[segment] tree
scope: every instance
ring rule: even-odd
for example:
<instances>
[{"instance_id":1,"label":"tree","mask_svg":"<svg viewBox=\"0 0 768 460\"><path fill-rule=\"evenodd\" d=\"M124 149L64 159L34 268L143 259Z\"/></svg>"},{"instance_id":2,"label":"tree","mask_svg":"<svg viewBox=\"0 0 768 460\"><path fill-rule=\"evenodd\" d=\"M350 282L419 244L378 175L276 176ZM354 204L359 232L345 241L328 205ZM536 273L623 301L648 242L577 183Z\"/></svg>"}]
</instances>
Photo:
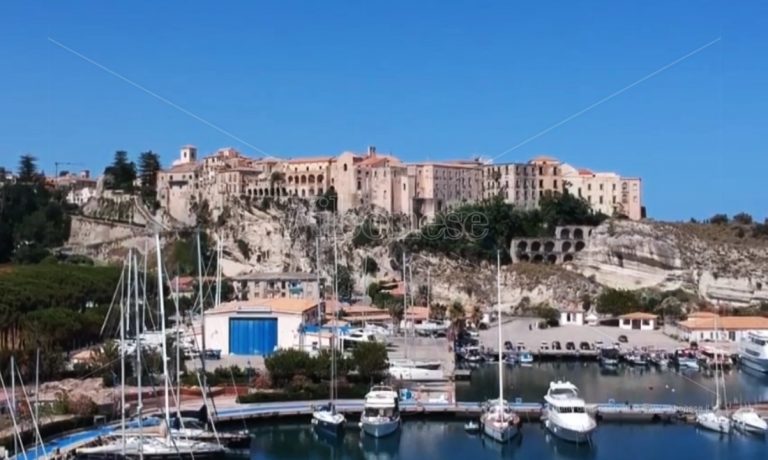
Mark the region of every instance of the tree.
<instances>
[{"instance_id":1,"label":"tree","mask_svg":"<svg viewBox=\"0 0 768 460\"><path fill-rule=\"evenodd\" d=\"M607 288L601 292L597 299L597 308L599 313L604 314L620 315L628 313L639 308L640 302L636 293L633 291L618 289Z\"/></svg>"},{"instance_id":2,"label":"tree","mask_svg":"<svg viewBox=\"0 0 768 460\"><path fill-rule=\"evenodd\" d=\"M265 366L269 372L273 383L278 387L282 387L286 386L298 375L302 375L307 376L312 370L314 366L311 358L309 354L303 350L287 349L282 349L277 351L265 359Z\"/></svg>"},{"instance_id":3,"label":"tree","mask_svg":"<svg viewBox=\"0 0 768 460\"><path fill-rule=\"evenodd\" d=\"M377 342L361 342L354 349L352 355L353 361L357 367L358 372L362 378L372 382L382 376L388 367L388 353L385 345Z\"/></svg>"},{"instance_id":4,"label":"tree","mask_svg":"<svg viewBox=\"0 0 768 460\"><path fill-rule=\"evenodd\" d=\"M104 172L105 178L105 185L108 189L124 191L129 193L133 191L134 187L134 182L137 176L135 163L128 161L127 151L116 151L114 158L113 163L105 168Z\"/></svg>"},{"instance_id":5,"label":"tree","mask_svg":"<svg viewBox=\"0 0 768 460\"><path fill-rule=\"evenodd\" d=\"M747 213L742 212L733 216L733 221L736 223L743 225L750 225L753 223L753 219L751 215Z\"/></svg>"},{"instance_id":6,"label":"tree","mask_svg":"<svg viewBox=\"0 0 768 460\"><path fill-rule=\"evenodd\" d=\"M317 209L321 211L329 211L335 213L337 210L337 206L338 196L335 188L331 185L324 193L316 202Z\"/></svg>"},{"instance_id":7,"label":"tree","mask_svg":"<svg viewBox=\"0 0 768 460\"><path fill-rule=\"evenodd\" d=\"M429 306L429 318L433 320L441 321L446 318L446 314L448 309L446 305L441 303L434 303Z\"/></svg>"},{"instance_id":8,"label":"tree","mask_svg":"<svg viewBox=\"0 0 768 460\"><path fill-rule=\"evenodd\" d=\"M18 181L22 183L31 183L38 182L39 176L35 157L29 154L21 155L18 171Z\"/></svg>"},{"instance_id":9,"label":"tree","mask_svg":"<svg viewBox=\"0 0 768 460\"><path fill-rule=\"evenodd\" d=\"M453 302L450 306L448 310L448 316L455 334L454 335L464 328L465 325L466 315L464 308L461 302L457 300Z\"/></svg>"},{"instance_id":10,"label":"tree","mask_svg":"<svg viewBox=\"0 0 768 460\"><path fill-rule=\"evenodd\" d=\"M664 299L654 310L655 312L660 314L662 318L678 318L682 317L683 313L683 304L677 297L673 296L669 296Z\"/></svg>"},{"instance_id":11,"label":"tree","mask_svg":"<svg viewBox=\"0 0 768 460\"><path fill-rule=\"evenodd\" d=\"M338 295L339 299L348 300L351 298L354 286L351 274L351 269L345 265L339 265L337 269L337 274L334 280L335 285L338 286Z\"/></svg>"},{"instance_id":12,"label":"tree","mask_svg":"<svg viewBox=\"0 0 768 460\"><path fill-rule=\"evenodd\" d=\"M159 155L151 151L141 152L139 160L139 174L142 200L147 204L151 205L152 209L156 207L156 195L157 177L158 173L161 169Z\"/></svg>"},{"instance_id":13,"label":"tree","mask_svg":"<svg viewBox=\"0 0 768 460\"><path fill-rule=\"evenodd\" d=\"M728 216L725 214L714 214L709 220L710 224L723 225L728 224L729 220Z\"/></svg>"},{"instance_id":14,"label":"tree","mask_svg":"<svg viewBox=\"0 0 768 460\"><path fill-rule=\"evenodd\" d=\"M365 274L373 275L377 273L379 269L378 264L375 259L369 256L366 256L363 261L363 265L362 270Z\"/></svg>"}]
</instances>

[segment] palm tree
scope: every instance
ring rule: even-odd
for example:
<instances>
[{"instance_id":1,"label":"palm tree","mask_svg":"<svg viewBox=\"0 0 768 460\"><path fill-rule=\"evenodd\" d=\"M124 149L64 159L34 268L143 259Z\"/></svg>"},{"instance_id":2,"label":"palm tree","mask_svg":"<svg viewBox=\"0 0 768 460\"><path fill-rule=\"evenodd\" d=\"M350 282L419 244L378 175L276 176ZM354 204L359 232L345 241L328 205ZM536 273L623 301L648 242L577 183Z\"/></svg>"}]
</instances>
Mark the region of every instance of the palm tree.
<instances>
[{"instance_id":1,"label":"palm tree","mask_svg":"<svg viewBox=\"0 0 768 460\"><path fill-rule=\"evenodd\" d=\"M472 310L471 317L471 321L475 328L479 328L481 322L483 317L483 314L481 308L477 305L475 305Z\"/></svg>"},{"instance_id":2,"label":"palm tree","mask_svg":"<svg viewBox=\"0 0 768 460\"><path fill-rule=\"evenodd\" d=\"M465 325L466 314L463 306L459 300L453 302L449 308L448 312L448 316L450 320L453 331L455 337L456 335Z\"/></svg>"}]
</instances>

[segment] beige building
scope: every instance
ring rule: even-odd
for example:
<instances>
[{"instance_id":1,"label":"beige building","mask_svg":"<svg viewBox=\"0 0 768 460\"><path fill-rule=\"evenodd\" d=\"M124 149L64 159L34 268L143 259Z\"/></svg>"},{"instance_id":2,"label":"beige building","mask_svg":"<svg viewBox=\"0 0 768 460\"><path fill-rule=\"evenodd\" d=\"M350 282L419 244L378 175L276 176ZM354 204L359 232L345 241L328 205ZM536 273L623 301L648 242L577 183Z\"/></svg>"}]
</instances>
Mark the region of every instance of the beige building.
<instances>
[{"instance_id":1,"label":"beige building","mask_svg":"<svg viewBox=\"0 0 768 460\"><path fill-rule=\"evenodd\" d=\"M592 208L609 216L618 215L623 215L633 220L644 218L641 199L641 178L626 178L614 173L598 173L585 169L578 169L566 164L562 168L566 189L572 194L586 200Z\"/></svg>"},{"instance_id":2,"label":"beige building","mask_svg":"<svg viewBox=\"0 0 768 460\"><path fill-rule=\"evenodd\" d=\"M279 272L277 273L249 273L236 276L231 278L237 299L244 300L278 298L309 299L319 299L320 289L316 275L311 273L287 272Z\"/></svg>"},{"instance_id":3,"label":"beige building","mask_svg":"<svg viewBox=\"0 0 768 460\"><path fill-rule=\"evenodd\" d=\"M206 199L214 215L223 208L232 197L251 199L294 197L316 199L332 189L337 195L337 210L342 213L357 207L372 207L390 214L404 214L416 220L427 221L439 213L463 204L499 196L506 202L525 209L535 209L543 196L566 191L584 198L597 210L610 215L621 214L633 219L642 219L641 183L639 178L624 178L614 173L597 173L572 167L548 156L539 156L526 163L484 164L479 161L435 162L405 164L392 155L378 154L372 145L364 155L346 151L336 157L326 156L282 160L274 158L250 159L231 148L221 149L199 162L195 146L184 146L171 168L158 174L158 200L171 216L187 224L194 224L194 208Z\"/></svg>"}]
</instances>

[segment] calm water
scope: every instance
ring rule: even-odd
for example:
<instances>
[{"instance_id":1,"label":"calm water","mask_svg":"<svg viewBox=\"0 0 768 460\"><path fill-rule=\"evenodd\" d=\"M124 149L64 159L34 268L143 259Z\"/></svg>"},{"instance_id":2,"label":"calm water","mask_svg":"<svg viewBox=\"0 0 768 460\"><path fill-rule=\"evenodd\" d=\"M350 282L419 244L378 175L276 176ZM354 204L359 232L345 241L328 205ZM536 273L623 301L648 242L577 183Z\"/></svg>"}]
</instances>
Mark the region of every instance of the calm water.
<instances>
[{"instance_id":1,"label":"calm water","mask_svg":"<svg viewBox=\"0 0 768 460\"><path fill-rule=\"evenodd\" d=\"M335 442L315 434L309 425L309 418L305 424L290 423L256 426L250 458L267 460L312 459L330 459L477 460L495 458L514 458L530 460L584 459L597 460L688 460L743 460L768 458L768 444L765 439L737 434L722 437L687 424L621 424L601 423L593 439L593 447L577 446L550 437L540 424L525 424L520 437L505 447L479 436L466 434L461 421L428 421L406 420L399 435L377 440L360 434L355 421L350 421L344 439ZM620 401L668 403L683 405L710 405L714 399L712 377L703 373L621 367L612 373L602 369L597 363L540 363L530 367L507 367L505 373L505 391L513 398L519 396L526 401L541 401L549 382L554 379L567 379L579 386L585 399L590 402L607 401L611 398ZM768 377L743 370L733 370L725 376L729 399L737 398L748 401L768 400ZM457 397L464 401L479 401L497 396L497 373L495 364L474 370L471 381L457 385Z\"/></svg>"},{"instance_id":2,"label":"calm water","mask_svg":"<svg viewBox=\"0 0 768 460\"><path fill-rule=\"evenodd\" d=\"M340 459L383 460L396 459L409 460L450 459L473 460L497 458L512 458L536 460L575 459L610 460L688 460L737 460L765 459L768 446L765 440L737 435L723 437L698 430L692 426L680 424L670 425L619 425L601 424L595 434L592 448L564 443L553 438L538 424L524 425L521 436L505 447L478 436L465 433L461 422L429 422L408 420L404 423L400 434L389 438L376 440L361 435L358 429L350 428L340 442L332 442L316 435L307 424L296 425L263 426L255 429L251 453L251 459L277 460L302 459Z\"/></svg>"},{"instance_id":3,"label":"calm water","mask_svg":"<svg viewBox=\"0 0 768 460\"><path fill-rule=\"evenodd\" d=\"M551 380L559 379L568 380L578 386L584 399L589 402L605 402L614 398L617 402L650 403L663 403L694 406L711 405L715 400L713 376L702 372L659 370L655 368L636 368L620 366L614 372L603 369L597 363L561 362L542 362L529 367L511 366L505 368L505 398L511 400L521 396L525 402L541 402ZM768 376L745 369L734 369L724 375L728 401L768 401ZM473 370L471 381L457 383L457 399L461 401L481 401L498 396L497 365L487 365Z\"/></svg>"}]
</instances>

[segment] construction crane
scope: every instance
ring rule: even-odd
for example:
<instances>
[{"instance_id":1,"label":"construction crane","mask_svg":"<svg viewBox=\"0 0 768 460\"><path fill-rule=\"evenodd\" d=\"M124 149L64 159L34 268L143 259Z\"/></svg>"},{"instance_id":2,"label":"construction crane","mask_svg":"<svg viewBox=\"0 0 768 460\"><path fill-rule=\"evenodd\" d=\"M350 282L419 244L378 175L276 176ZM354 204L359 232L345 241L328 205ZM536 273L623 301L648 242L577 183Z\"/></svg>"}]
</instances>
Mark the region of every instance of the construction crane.
<instances>
[{"instance_id":1,"label":"construction crane","mask_svg":"<svg viewBox=\"0 0 768 460\"><path fill-rule=\"evenodd\" d=\"M80 166L84 165L82 163L72 162L55 162L55 174L54 178L59 176L59 167L60 165L65 166Z\"/></svg>"}]
</instances>

